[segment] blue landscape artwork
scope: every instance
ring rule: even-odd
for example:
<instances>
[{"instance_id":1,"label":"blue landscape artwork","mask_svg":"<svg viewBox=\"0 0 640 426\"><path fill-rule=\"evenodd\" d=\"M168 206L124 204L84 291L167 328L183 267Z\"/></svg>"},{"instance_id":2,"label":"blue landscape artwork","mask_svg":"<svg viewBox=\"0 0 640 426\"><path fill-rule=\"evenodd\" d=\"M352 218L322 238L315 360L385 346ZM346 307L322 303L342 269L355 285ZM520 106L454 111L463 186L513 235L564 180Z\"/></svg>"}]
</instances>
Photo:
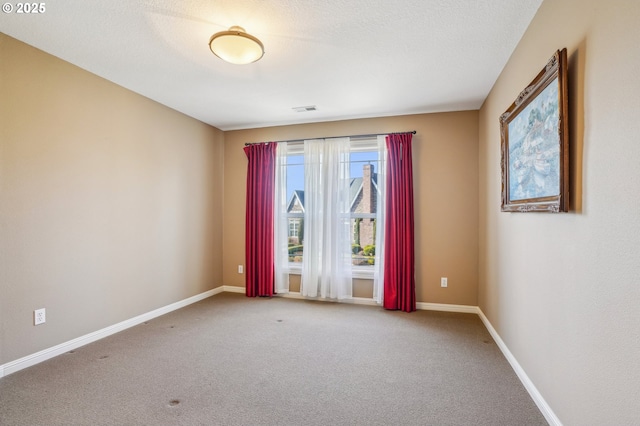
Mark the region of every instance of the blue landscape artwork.
<instances>
[{"instance_id":1,"label":"blue landscape artwork","mask_svg":"<svg viewBox=\"0 0 640 426\"><path fill-rule=\"evenodd\" d=\"M509 123L508 129L509 139L509 159L508 163L509 181L509 192L511 200L521 200L557 196L560 192L560 157L558 81L557 77Z\"/></svg>"}]
</instances>

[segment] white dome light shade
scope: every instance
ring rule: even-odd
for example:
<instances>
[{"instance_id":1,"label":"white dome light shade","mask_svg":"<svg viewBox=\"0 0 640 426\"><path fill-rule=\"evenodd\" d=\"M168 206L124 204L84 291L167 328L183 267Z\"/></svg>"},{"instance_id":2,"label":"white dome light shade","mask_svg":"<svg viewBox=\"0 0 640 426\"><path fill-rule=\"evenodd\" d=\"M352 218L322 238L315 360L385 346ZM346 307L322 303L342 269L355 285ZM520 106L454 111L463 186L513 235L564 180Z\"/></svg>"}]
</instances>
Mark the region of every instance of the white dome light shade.
<instances>
[{"instance_id":1,"label":"white dome light shade","mask_svg":"<svg viewBox=\"0 0 640 426\"><path fill-rule=\"evenodd\" d=\"M260 59L264 54L264 46L257 38L245 32L244 28L237 26L232 26L229 30L216 33L210 38L209 45L212 52L224 61L234 64L247 64L252 63Z\"/></svg>"}]
</instances>

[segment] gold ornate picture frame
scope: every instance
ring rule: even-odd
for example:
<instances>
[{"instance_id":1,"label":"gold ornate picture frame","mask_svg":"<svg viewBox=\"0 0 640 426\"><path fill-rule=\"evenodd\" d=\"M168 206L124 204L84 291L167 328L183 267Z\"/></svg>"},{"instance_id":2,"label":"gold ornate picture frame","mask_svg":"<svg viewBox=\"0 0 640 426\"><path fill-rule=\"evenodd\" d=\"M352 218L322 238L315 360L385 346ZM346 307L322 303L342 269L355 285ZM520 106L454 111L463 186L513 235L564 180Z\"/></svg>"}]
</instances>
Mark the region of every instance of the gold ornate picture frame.
<instances>
[{"instance_id":1,"label":"gold ornate picture frame","mask_svg":"<svg viewBox=\"0 0 640 426\"><path fill-rule=\"evenodd\" d=\"M557 51L531 83L521 92L514 102L500 118L501 136L502 201L501 210L507 212L567 212L569 208L569 160L567 68L566 48Z\"/></svg>"}]
</instances>

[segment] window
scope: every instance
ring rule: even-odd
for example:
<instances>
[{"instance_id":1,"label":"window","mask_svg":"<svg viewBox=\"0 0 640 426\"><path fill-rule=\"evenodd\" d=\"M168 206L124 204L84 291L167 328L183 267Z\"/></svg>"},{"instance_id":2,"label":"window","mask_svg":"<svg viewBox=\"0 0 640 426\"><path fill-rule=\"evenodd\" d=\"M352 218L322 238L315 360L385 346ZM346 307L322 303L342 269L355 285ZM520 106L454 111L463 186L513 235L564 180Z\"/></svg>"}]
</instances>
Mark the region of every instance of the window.
<instances>
[{"instance_id":1,"label":"window","mask_svg":"<svg viewBox=\"0 0 640 426\"><path fill-rule=\"evenodd\" d=\"M289 263L300 264L303 258L304 238L304 162L303 149L302 145L292 144L287 147L286 178L287 209L285 213L287 219L288 233L287 245L289 259Z\"/></svg>"},{"instance_id":2,"label":"window","mask_svg":"<svg viewBox=\"0 0 640 426\"><path fill-rule=\"evenodd\" d=\"M372 268L375 263L375 252L377 228L378 175L379 163L377 142L374 138L365 140L352 140L349 158L350 204L350 224L352 260L353 270L363 272L367 276L373 273ZM290 271L299 270L304 254L305 183L304 178L305 171L304 162L304 147L302 143L289 143L287 147L286 174L286 195L287 199L286 212L281 212L287 219L287 245Z\"/></svg>"},{"instance_id":3,"label":"window","mask_svg":"<svg viewBox=\"0 0 640 426\"><path fill-rule=\"evenodd\" d=\"M291 219L289 222L289 239L293 242L298 243L299 241L299 232L300 224L301 220L297 219Z\"/></svg>"},{"instance_id":4,"label":"window","mask_svg":"<svg viewBox=\"0 0 640 426\"><path fill-rule=\"evenodd\" d=\"M362 144L352 148L350 159L350 170L352 182L351 231L352 251L352 264L356 266L373 266L375 262L375 248L377 228L377 206L378 188L377 184L378 156L377 148Z\"/></svg>"}]
</instances>

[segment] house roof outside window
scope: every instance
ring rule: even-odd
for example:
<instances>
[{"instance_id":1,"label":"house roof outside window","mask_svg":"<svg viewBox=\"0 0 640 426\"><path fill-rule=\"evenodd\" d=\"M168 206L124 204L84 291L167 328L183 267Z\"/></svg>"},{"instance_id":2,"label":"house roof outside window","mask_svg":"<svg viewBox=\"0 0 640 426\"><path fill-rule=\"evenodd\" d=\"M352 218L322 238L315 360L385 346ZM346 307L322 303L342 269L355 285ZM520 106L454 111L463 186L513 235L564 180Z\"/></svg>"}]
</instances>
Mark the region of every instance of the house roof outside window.
<instances>
[{"instance_id":1,"label":"house roof outside window","mask_svg":"<svg viewBox=\"0 0 640 426\"><path fill-rule=\"evenodd\" d=\"M365 189L365 184L370 184L373 190L377 192L377 173L373 172L373 165L368 164L363 167L364 170L363 177L359 177L351 178L350 187L351 212L357 212L360 205L362 204L364 197L362 196ZM304 190L294 190L288 203L287 208L287 212L305 212L304 201ZM374 202L365 208L365 213L376 213L376 203Z\"/></svg>"}]
</instances>

